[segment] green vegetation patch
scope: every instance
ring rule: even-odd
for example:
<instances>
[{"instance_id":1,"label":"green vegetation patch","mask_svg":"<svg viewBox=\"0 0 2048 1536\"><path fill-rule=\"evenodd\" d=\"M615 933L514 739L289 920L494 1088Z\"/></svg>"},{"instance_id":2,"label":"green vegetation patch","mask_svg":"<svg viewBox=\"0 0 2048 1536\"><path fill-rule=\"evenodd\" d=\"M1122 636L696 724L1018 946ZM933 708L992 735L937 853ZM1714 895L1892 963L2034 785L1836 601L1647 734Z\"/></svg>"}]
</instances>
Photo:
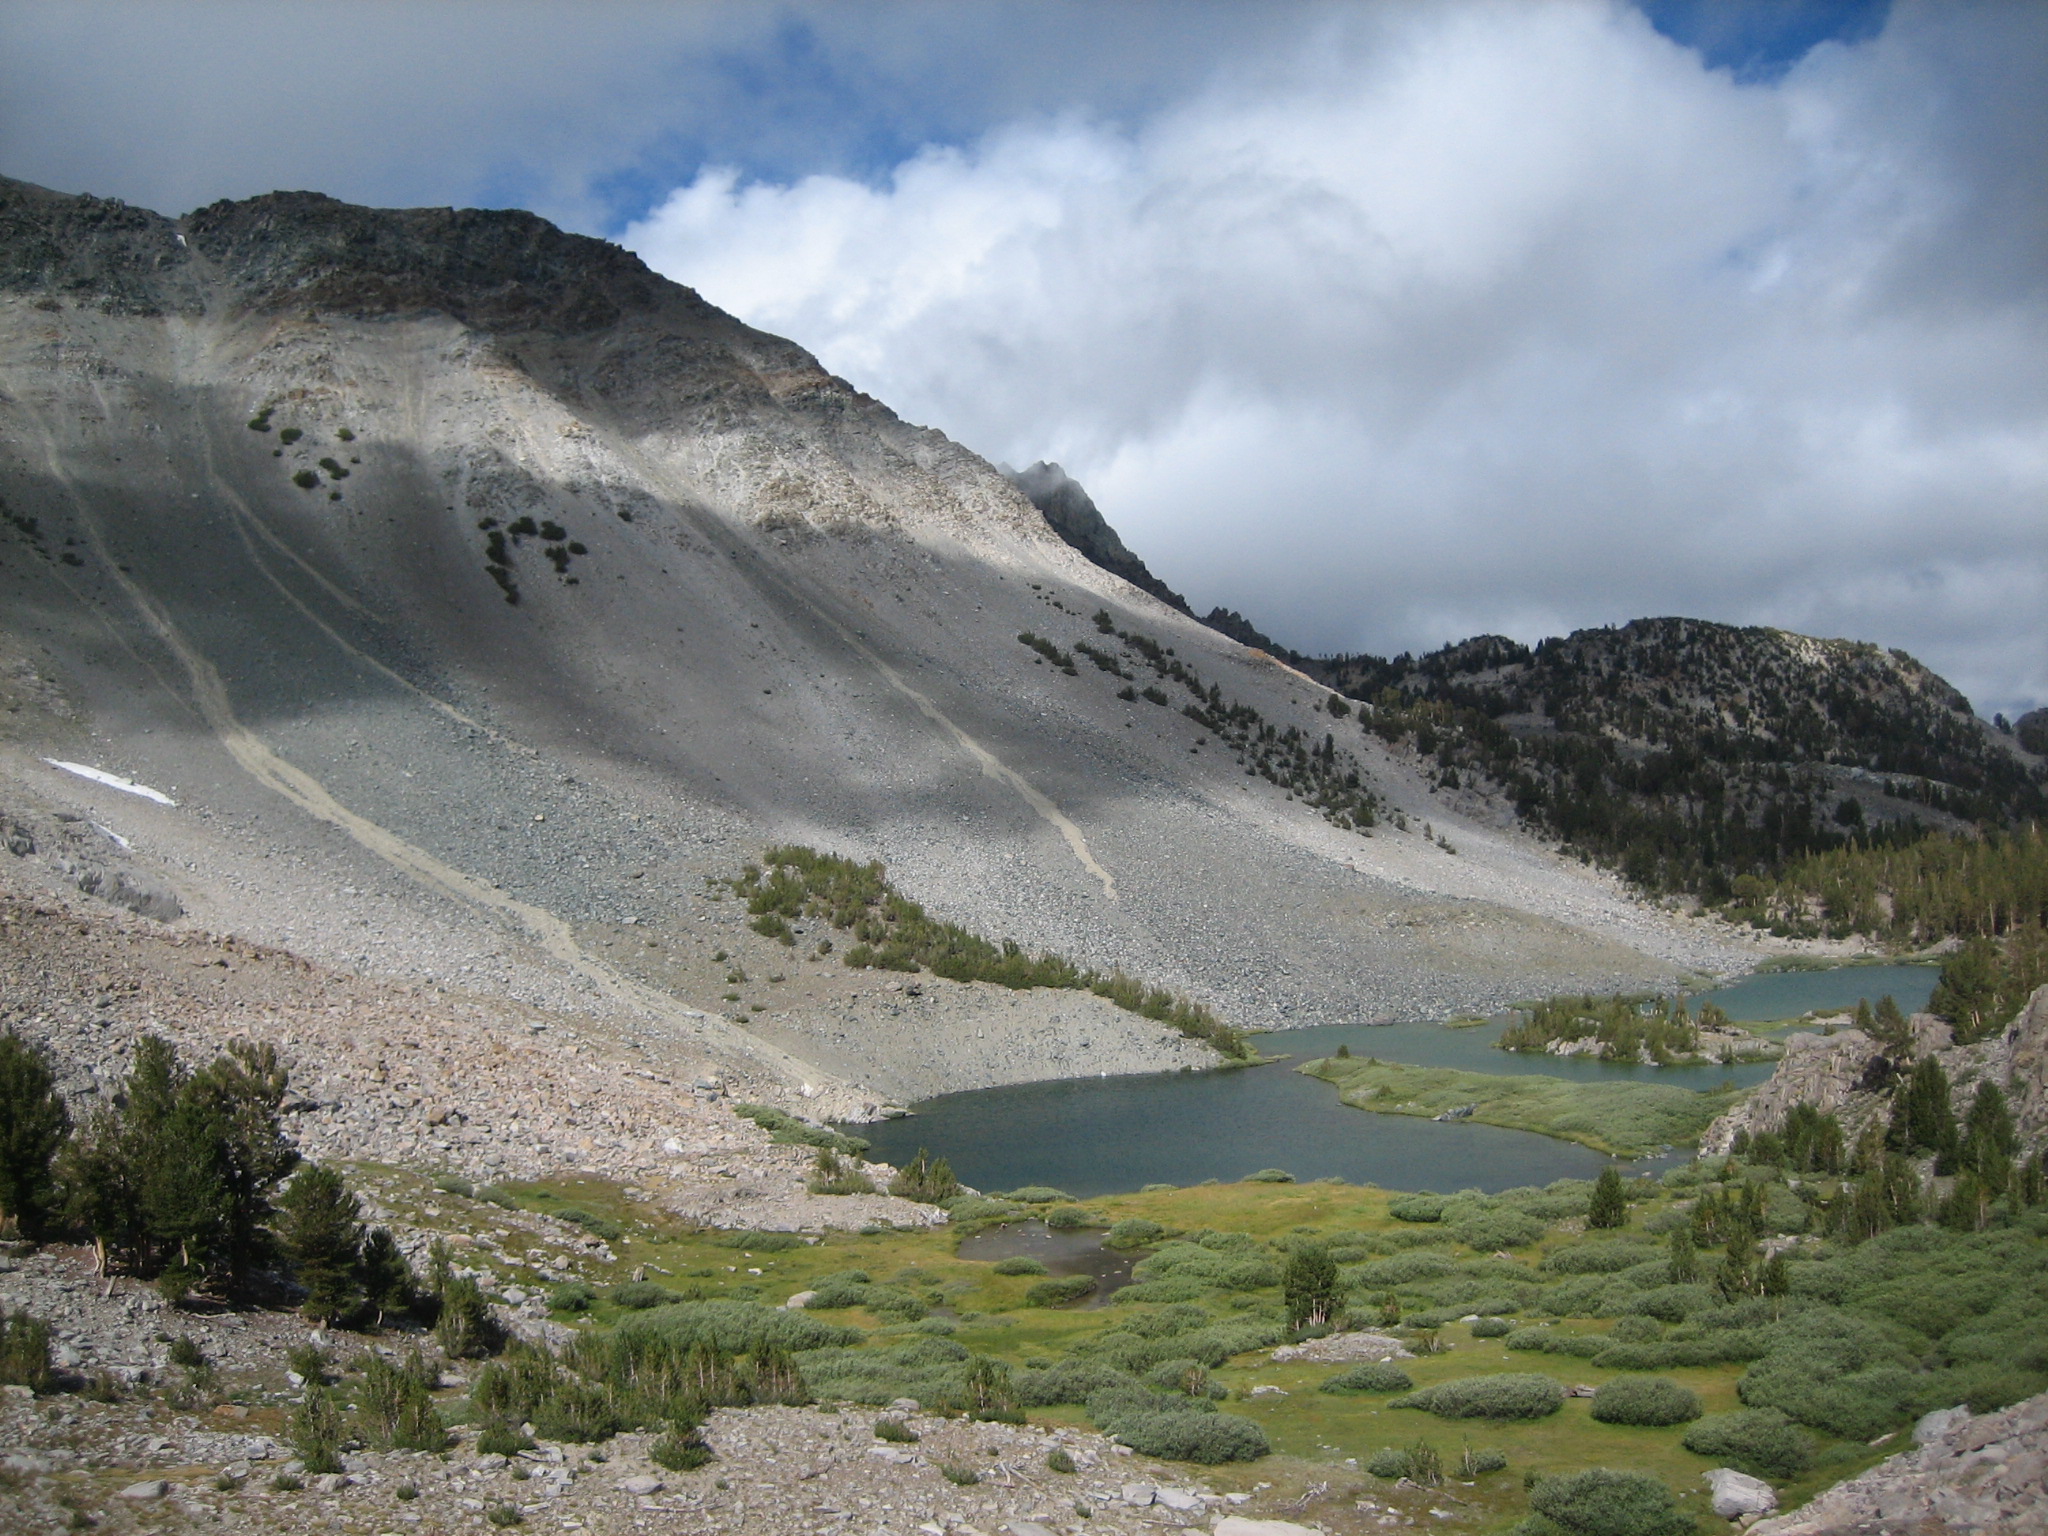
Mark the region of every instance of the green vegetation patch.
<instances>
[{"instance_id":1,"label":"green vegetation patch","mask_svg":"<svg viewBox=\"0 0 2048 1536\"><path fill-rule=\"evenodd\" d=\"M1572 1082L1540 1076L1496 1076L1448 1068L1423 1067L1354 1057L1313 1060L1297 1070L1335 1085L1345 1103L1362 1109L1430 1118L1469 1105L1473 1121L1563 1138L1615 1155L1636 1156L1696 1141L1714 1119L1742 1097L1741 1090L1701 1093L1669 1085L1633 1082Z\"/></svg>"},{"instance_id":2,"label":"green vegetation patch","mask_svg":"<svg viewBox=\"0 0 2048 1536\"><path fill-rule=\"evenodd\" d=\"M936 919L892 887L880 862L863 863L794 844L768 848L760 864L748 864L730 886L757 919L775 918L785 925L799 919L820 919L855 936L842 958L847 966L914 973L922 969L958 982L986 982L1018 990L1041 987L1092 992L1133 1013L1168 1024L1188 1036L1206 1041L1226 1057L1250 1059L1252 1053L1239 1032L1223 1024L1202 1004L1160 988L1148 986L1118 971L1102 973L1048 952L1028 953L1010 939L996 944L957 925Z\"/></svg>"}]
</instances>

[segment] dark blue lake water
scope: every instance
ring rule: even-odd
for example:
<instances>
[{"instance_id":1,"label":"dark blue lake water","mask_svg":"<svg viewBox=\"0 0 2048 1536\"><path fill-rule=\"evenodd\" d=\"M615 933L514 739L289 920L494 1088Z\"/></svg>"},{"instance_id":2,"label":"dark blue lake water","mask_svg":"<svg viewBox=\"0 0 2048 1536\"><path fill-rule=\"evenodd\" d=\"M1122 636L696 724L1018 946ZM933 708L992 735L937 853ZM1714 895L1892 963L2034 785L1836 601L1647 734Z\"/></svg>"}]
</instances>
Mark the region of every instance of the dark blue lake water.
<instances>
[{"instance_id":1,"label":"dark blue lake water","mask_svg":"<svg viewBox=\"0 0 2048 1536\"><path fill-rule=\"evenodd\" d=\"M1256 1068L1044 1082L949 1095L918 1104L911 1118L847 1128L873 1142L876 1156L901 1165L923 1148L948 1158L964 1183L992 1191L1047 1184L1079 1197L1136 1189L1144 1184L1234 1180L1267 1167L1283 1168L1302 1180L1330 1177L1400 1189L1505 1189L1568 1177L1591 1178L1611 1160L1584 1147L1535 1134L1463 1122L1446 1123L1360 1111L1343 1105L1332 1088L1291 1068L1347 1044L1357 1056L1502 1074L1527 1073L1584 1081L1633 1078L1699 1089L1761 1081L1772 1065L1648 1068L1493 1050L1504 1020L1461 1030L1430 1023L1318 1027L1263 1035L1262 1051L1291 1058ZM1739 1021L1760 1022L1890 994L1909 1012L1925 1004L1936 974L1930 967L1848 967L1754 976L1710 996Z\"/></svg>"}]
</instances>

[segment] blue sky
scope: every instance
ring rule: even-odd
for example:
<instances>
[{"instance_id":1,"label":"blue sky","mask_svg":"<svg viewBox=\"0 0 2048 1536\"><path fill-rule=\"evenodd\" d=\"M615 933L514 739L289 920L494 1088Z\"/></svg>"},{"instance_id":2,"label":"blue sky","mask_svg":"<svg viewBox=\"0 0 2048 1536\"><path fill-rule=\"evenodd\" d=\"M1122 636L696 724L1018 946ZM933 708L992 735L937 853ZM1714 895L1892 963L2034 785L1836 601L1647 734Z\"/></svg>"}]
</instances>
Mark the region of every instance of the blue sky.
<instances>
[{"instance_id":1,"label":"blue sky","mask_svg":"<svg viewBox=\"0 0 2048 1536\"><path fill-rule=\"evenodd\" d=\"M994 459L1062 461L1154 568L1200 603L1231 605L1303 649L1421 649L1488 629L1522 637L1673 611L1903 645L1955 680L1988 713L2048 702L2048 7L2026 0L1321 0L946 0L809 4L346 0L0 0L0 173L178 212L217 198L304 187L367 203L515 205L616 240L750 321L795 338L860 386Z\"/></svg>"}]
</instances>

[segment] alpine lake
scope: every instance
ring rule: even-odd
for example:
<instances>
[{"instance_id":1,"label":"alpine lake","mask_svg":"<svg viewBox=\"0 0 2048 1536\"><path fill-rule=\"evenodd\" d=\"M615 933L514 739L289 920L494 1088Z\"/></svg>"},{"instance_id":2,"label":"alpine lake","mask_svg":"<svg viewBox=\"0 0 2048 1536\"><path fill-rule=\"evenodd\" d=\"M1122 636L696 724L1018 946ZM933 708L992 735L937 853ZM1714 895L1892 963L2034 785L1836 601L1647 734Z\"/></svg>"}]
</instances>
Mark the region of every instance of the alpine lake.
<instances>
[{"instance_id":1,"label":"alpine lake","mask_svg":"<svg viewBox=\"0 0 2048 1536\"><path fill-rule=\"evenodd\" d=\"M1463 1120L1439 1121L1347 1107L1331 1086L1293 1070L1303 1062L1348 1051L1388 1062L1588 1082L1636 1079L1698 1090L1749 1086L1771 1076L1775 1062L1658 1067L1503 1051L1494 1045L1514 1015L1500 1014L1480 1024L1421 1022L1322 1026L1262 1034L1255 1041L1268 1062L1250 1067L1031 1083L948 1095L917 1104L908 1118L844 1128L872 1143L874 1156L901 1166L923 1149L948 1159L961 1181L986 1191L1045 1185L1081 1199L1160 1184L1235 1181L1264 1169L1281 1169L1298 1180L1335 1179L1393 1189L1497 1190L1595 1176L1614 1159L1571 1141ZM1689 994L1693 1007L1712 1001L1741 1025L1787 1027L1808 1013L1838 1011L1889 994L1908 1013L1925 1007L1939 974L1933 966L1859 965L1757 973L1718 990ZM1627 1165L1650 1172L1690 1158L1688 1146Z\"/></svg>"}]
</instances>

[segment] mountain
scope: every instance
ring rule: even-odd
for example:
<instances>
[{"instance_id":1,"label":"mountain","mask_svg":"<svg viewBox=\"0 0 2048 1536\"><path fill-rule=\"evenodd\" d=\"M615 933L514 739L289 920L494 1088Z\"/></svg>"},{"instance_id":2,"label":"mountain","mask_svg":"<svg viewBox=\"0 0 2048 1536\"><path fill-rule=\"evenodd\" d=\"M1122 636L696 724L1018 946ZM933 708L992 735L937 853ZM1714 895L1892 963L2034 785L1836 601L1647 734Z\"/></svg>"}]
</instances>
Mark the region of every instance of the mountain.
<instances>
[{"instance_id":1,"label":"mountain","mask_svg":"<svg viewBox=\"0 0 2048 1536\"><path fill-rule=\"evenodd\" d=\"M773 843L872 859L935 919L1181 994L1238 1028L1415 1015L1570 987L1652 984L1748 964L1746 942L1655 909L1484 807L1468 816L1312 683L1083 559L996 467L835 378L797 345L747 327L618 249L516 212L363 209L305 192L214 204L181 218L4 181L0 193L0 802L10 830L0 872L26 889L82 888L357 975L545 1008L672 1071L855 1115L917 1095L1022 1078L1181 1065L1190 1047L1164 1026L1093 996L926 978L913 998L885 973L842 966L829 926L801 920L799 948L753 929L727 884Z\"/></svg>"},{"instance_id":2,"label":"mountain","mask_svg":"<svg viewBox=\"0 0 2048 1536\"><path fill-rule=\"evenodd\" d=\"M1905 653L1869 644L1665 617L1581 631L1528 648L1499 636L1480 636L1420 657L1340 656L1299 662L1314 675L1371 708L1373 730L1435 769L1441 789L1475 791L1512 802L1522 819L1615 866L1645 888L1727 898L1740 877L1767 874L1798 858L1835 847L1909 842L1929 831L2015 827L2048 814L2048 765L1975 713L1960 692Z\"/></svg>"}]
</instances>

